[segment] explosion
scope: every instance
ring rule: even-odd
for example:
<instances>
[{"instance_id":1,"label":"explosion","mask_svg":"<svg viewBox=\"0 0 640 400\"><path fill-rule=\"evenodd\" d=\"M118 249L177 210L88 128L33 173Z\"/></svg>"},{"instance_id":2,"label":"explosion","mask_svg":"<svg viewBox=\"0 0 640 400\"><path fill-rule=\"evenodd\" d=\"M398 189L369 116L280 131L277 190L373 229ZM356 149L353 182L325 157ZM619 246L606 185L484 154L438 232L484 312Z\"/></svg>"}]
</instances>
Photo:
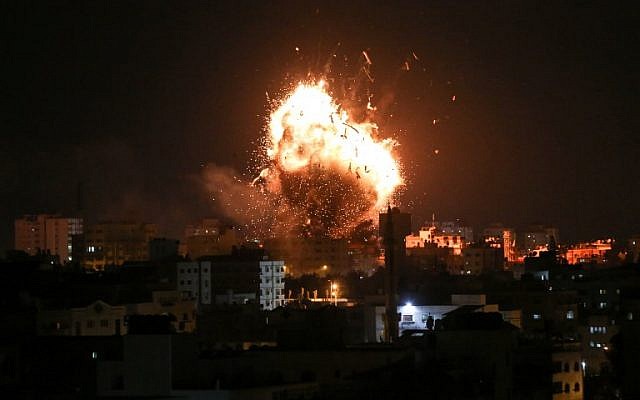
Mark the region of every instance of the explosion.
<instances>
[{"instance_id":1,"label":"explosion","mask_svg":"<svg viewBox=\"0 0 640 400\"><path fill-rule=\"evenodd\" d=\"M276 196L281 216L288 221L289 228L295 232L312 235L342 236L347 234L362 221L374 218L379 209L383 208L399 186L403 184L398 162L392 154L396 143L393 139L378 140L378 127L371 121L357 122L350 120L349 113L336 104L324 87L324 81L314 84L300 84L271 114L267 129L265 151L269 164L254 181L254 185L259 186L265 195Z\"/></svg>"}]
</instances>

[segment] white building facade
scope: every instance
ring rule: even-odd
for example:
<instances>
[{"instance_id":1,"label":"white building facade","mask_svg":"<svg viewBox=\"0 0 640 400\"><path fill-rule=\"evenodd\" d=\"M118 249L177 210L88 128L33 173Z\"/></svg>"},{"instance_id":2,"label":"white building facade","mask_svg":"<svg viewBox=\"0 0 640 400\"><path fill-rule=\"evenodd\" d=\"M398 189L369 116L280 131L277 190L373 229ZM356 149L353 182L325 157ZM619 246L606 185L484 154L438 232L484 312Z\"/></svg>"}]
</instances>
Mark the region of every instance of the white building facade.
<instances>
[{"instance_id":1,"label":"white building facade","mask_svg":"<svg viewBox=\"0 0 640 400\"><path fill-rule=\"evenodd\" d=\"M226 285L220 282L221 278L231 283L228 274L216 276L216 263L211 261L181 262L177 264L177 289L183 298L196 300L198 304L208 305L220 303L245 303L258 300L262 309L271 310L285 304L284 291L284 282L285 270L284 261L276 260L262 260L260 261L238 261L238 274L245 280L252 279L246 271L255 269L255 278L258 283L250 294L245 290L238 291L232 284ZM224 292L214 293L213 286L220 288L221 284L224 288Z\"/></svg>"},{"instance_id":2,"label":"white building facade","mask_svg":"<svg viewBox=\"0 0 640 400\"><path fill-rule=\"evenodd\" d=\"M285 304L284 291L284 280L285 274L284 261L260 261L260 305L263 310L271 310Z\"/></svg>"}]
</instances>

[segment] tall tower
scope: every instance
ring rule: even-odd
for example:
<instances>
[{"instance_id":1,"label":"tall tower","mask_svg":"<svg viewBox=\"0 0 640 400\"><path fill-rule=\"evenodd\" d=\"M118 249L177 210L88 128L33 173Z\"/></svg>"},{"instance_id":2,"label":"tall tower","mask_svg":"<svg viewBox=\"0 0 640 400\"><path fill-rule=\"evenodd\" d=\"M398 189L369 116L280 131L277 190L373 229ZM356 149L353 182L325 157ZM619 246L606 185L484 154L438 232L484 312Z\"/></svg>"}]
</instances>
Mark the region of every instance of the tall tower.
<instances>
[{"instance_id":1,"label":"tall tower","mask_svg":"<svg viewBox=\"0 0 640 400\"><path fill-rule=\"evenodd\" d=\"M405 248L405 237L411 233L411 215L407 213L401 213L399 209L388 206L387 212L379 214L379 233L383 238L383 242L385 250L385 341L388 343L394 343L398 337L397 290L397 278L399 266L404 262Z\"/></svg>"}]
</instances>

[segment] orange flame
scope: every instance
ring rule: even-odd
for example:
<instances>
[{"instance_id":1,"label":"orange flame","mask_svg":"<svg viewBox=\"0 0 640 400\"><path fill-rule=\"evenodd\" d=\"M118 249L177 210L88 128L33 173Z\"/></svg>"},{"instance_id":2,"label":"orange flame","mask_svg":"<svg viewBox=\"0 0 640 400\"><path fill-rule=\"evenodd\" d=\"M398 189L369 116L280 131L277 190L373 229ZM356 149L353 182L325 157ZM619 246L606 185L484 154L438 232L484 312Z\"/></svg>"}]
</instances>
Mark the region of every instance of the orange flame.
<instances>
[{"instance_id":1,"label":"orange flame","mask_svg":"<svg viewBox=\"0 0 640 400\"><path fill-rule=\"evenodd\" d=\"M314 84L300 84L271 114L268 132L267 156L284 172L297 172L312 165L342 171L346 174L353 174L366 189L373 189L376 199L373 212L384 207L395 191L403 182L398 161L394 158L393 149L397 144L392 138L377 140L377 125L371 121L358 123L350 120L348 112L335 103L325 88L324 81ZM268 174L267 169L261 174L262 178Z\"/></svg>"}]
</instances>

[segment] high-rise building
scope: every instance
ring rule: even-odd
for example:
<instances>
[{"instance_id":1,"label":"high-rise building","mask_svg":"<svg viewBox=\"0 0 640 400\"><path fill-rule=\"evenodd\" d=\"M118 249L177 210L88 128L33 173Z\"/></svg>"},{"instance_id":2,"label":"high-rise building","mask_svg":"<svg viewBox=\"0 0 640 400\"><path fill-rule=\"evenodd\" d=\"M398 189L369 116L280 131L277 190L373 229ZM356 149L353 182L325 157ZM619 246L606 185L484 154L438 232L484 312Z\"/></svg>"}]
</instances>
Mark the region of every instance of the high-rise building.
<instances>
[{"instance_id":1,"label":"high-rise building","mask_svg":"<svg viewBox=\"0 0 640 400\"><path fill-rule=\"evenodd\" d=\"M73 249L72 238L75 235L82 234L83 230L83 222L82 218L68 218L57 215L41 214L36 215L26 215L15 220L15 249L24 251L30 255L35 255L39 252L49 252L50 254L59 258L60 263L66 263L72 260L72 253Z\"/></svg>"}]
</instances>

